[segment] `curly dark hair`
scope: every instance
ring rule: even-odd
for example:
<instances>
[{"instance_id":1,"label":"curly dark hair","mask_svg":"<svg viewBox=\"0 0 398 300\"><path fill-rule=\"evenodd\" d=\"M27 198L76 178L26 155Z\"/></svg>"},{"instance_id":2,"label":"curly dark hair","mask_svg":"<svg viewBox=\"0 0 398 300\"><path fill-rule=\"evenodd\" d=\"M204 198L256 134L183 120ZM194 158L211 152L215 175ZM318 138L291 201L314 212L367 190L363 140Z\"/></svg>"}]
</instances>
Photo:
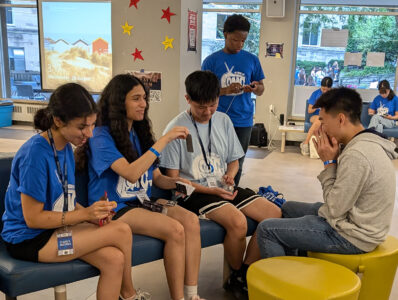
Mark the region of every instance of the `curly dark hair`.
<instances>
[{"instance_id":1,"label":"curly dark hair","mask_svg":"<svg viewBox=\"0 0 398 300\"><path fill-rule=\"evenodd\" d=\"M234 14L229 16L226 20L224 24L223 32L226 33L230 33L236 31L240 31L249 32L250 30L250 24L248 20L244 16L236 14Z\"/></svg>"},{"instance_id":2,"label":"curly dark hair","mask_svg":"<svg viewBox=\"0 0 398 300\"><path fill-rule=\"evenodd\" d=\"M145 110L143 121L133 121L133 127L140 142L142 153L146 152L155 142L154 136L152 130L152 125L148 116L149 102L149 93L140 79L130 74L119 74L112 78L103 91L98 102L98 114L96 126L108 126L112 137L114 140L117 148L130 164L140 156L134 148L130 139L125 102L127 94L136 86L141 85L145 91L147 104ZM86 156L80 155L76 159L78 163L76 167L80 170L86 166ZM79 149L79 152L83 152L87 153L88 147L84 146L84 149Z\"/></svg>"},{"instance_id":3,"label":"curly dark hair","mask_svg":"<svg viewBox=\"0 0 398 300\"><path fill-rule=\"evenodd\" d=\"M130 163L134 161L139 157L138 152L134 149L130 139L125 102L127 94L136 86L141 85L145 91L147 104L146 107L143 121L133 121L133 127L140 141L142 152L146 152L155 142L154 136L152 130L152 125L148 116L149 104L149 93L140 79L132 75L126 74L118 74L108 84L102 92L98 105L99 112L97 122L97 126L109 126L110 133L114 140L117 148L127 160Z\"/></svg>"}]
</instances>

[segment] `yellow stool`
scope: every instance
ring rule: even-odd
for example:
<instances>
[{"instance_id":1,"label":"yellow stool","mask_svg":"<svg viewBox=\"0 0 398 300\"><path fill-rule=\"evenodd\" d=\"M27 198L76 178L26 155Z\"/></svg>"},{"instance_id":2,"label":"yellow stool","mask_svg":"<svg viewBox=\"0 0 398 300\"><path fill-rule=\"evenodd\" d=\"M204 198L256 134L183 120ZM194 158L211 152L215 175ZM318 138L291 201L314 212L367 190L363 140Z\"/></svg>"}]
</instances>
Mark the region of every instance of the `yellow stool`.
<instances>
[{"instance_id":1,"label":"yellow stool","mask_svg":"<svg viewBox=\"0 0 398 300\"><path fill-rule=\"evenodd\" d=\"M255 262L249 267L247 275L249 298L251 300L274 300L278 299L289 300L324 300L328 299L341 300L357 300L361 284L358 276L347 268L322 260L305 257L274 257Z\"/></svg>"},{"instance_id":2,"label":"yellow stool","mask_svg":"<svg viewBox=\"0 0 398 300\"><path fill-rule=\"evenodd\" d=\"M346 267L356 273L360 273L361 281L361 287L359 300L388 300L390 295L398 263L398 239L392 236L388 236L385 242L380 245L373 251L368 253L355 255L355 254L349 255L324 253L308 252L308 256L326 260Z\"/></svg>"}]
</instances>

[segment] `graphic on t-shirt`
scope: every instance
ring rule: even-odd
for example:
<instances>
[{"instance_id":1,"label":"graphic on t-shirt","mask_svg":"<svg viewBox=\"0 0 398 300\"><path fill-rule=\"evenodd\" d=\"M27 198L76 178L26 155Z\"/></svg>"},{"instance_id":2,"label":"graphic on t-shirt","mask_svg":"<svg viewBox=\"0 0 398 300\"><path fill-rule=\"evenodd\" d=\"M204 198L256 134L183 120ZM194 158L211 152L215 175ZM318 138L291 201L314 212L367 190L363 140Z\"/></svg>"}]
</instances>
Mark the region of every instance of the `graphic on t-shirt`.
<instances>
[{"instance_id":1,"label":"graphic on t-shirt","mask_svg":"<svg viewBox=\"0 0 398 300\"><path fill-rule=\"evenodd\" d=\"M245 80L245 74L241 72L233 72L234 67L233 65L231 69L230 70L226 62L224 62L225 66L226 66L227 72L222 75L221 78L220 83L222 88L223 88L227 87L233 83L238 83L244 86L246 81ZM243 93L243 89L242 91L229 95L238 95Z\"/></svg>"},{"instance_id":2,"label":"graphic on t-shirt","mask_svg":"<svg viewBox=\"0 0 398 300\"><path fill-rule=\"evenodd\" d=\"M120 175L117 183L116 190L116 191L118 195L121 199L129 199L135 197L137 197L137 192L142 188L143 188L148 191L148 187L153 185L152 184L152 180L149 180L148 170L141 176L140 180L134 183L129 182L129 181L121 176Z\"/></svg>"},{"instance_id":3,"label":"graphic on t-shirt","mask_svg":"<svg viewBox=\"0 0 398 300\"><path fill-rule=\"evenodd\" d=\"M71 211L75 209L75 199L76 195L75 190L75 186L71 184L68 184L68 210ZM63 192L62 192L53 204L53 206L52 210L54 211L61 212L63 211L64 203L64 196Z\"/></svg>"},{"instance_id":4,"label":"graphic on t-shirt","mask_svg":"<svg viewBox=\"0 0 398 300\"><path fill-rule=\"evenodd\" d=\"M384 115L388 115L389 112L389 108L383 105L385 104L381 103L379 104L381 105L377 110L377 114L382 116Z\"/></svg>"},{"instance_id":5,"label":"graphic on t-shirt","mask_svg":"<svg viewBox=\"0 0 398 300\"><path fill-rule=\"evenodd\" d=\"M209 173L209 170L207 165L203 157L203 155L197 155L192 162L192 173L191 173L194 179L199 180L203 178L206 178ZM211 174L217 177L221 177L225 174L225 169L224 165L221 161L221 159L219 155L214 153L211 153L210 162L213 167L214 167L214 172Z\"/></svg>"}]
</instances>

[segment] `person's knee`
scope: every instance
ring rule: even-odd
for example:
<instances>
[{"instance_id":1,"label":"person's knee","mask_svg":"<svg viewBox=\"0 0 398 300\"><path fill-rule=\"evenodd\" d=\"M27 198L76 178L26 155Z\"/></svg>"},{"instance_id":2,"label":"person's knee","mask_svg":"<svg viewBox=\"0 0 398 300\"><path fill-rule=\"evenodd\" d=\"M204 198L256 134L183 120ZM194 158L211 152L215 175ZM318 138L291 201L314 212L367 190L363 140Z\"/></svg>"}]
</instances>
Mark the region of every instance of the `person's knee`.
<instances>
[{"instance_id":1,"label":"person's knee","mask_svg":"<svg viewBox=\"0 0 398 300\"><path fill-rule=\"evenodd\" d=\"M242 214L239 210L239 214L237 214L231 217L226 228L227 232L237 237L245 237L247 232L247 222L246 218L243 213Z\"/></svg>"},{"instance_id":2,"label":"person's knee","mask_svg":"<svg viewBox=\"0 0 398 300\"><path fill-rule=\"evenodd\" d=\"M132 232L130 227L128 224L121 221L112 221L111 223L106 226L112 225L112 236L116 237L120 240L131 243L132 241Z\"/></svg>"},{"instance_id":3,"label":"person's knee","mask_svg":"<svg viewBox=\"0 0 398 300\"><path fill-rule=\"evenodd\" d=\"M101 272L105 272L111 270L112 272L119 273L121 274L123 271L125 262L125 258L123 253L120 249L113 247L107 247L103 249L104 253L103 257L99 265L99 268Z\"/></svg>"},{"instance_id":4,"label":"person's knee","mask_svg":"<svg viewBox=\"0 0 398 300\"><path fill-rule=\"evenodd\" d=\"M185 233L184 228L182 224L175 220L171 220L171 224L167 225L168 226L168 230L166 234L166 241L170 241L175 243L179 243L181 244L185 243Z\"/></svg>"},{"instance_id":5,"label":"person's knee","mask_svg":"<svg viewBox=\"0 0 398 300\"><path fill-rule=\"evenodd\" d=\"M188 210L183 218L182 223L182 224L184 228L185 234L189 235L193 235L200 234L200 224L199 219L197 215L189 211Z\"/></svg>"}]
</instances>

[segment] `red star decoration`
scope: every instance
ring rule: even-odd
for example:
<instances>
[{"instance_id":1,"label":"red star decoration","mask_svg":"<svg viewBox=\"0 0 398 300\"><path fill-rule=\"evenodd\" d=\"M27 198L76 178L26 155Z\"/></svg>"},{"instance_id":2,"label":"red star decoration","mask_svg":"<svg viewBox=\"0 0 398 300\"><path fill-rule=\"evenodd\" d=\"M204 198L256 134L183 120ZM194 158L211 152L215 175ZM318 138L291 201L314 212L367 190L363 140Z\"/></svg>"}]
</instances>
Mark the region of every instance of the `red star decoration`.
<instances>
[{"instance_id":1,"label":"red star decoration","mask_svg":"<svg viewBox=\"0 0 398 300\"><path fill-rule=\"evenodd\" d=\"M163 19L163 18L167 19L168 23L170 23L170 17L177 14L170 12L170 8L168 7L166 10L162 9L163 13L163 16L160 18Z\"/></svg>"},{"instance_id":2,"label":"red star decoration","mask_svg":"<svg viewBox=\"0 0 398 300\"><path fill-rule=\"evenodd\" d=\"M135 62L137 58L138 59L144 60L143 56L141 54L142 50L140 51L136 48L135 47L135 52L130 54L133 56L134 56L134 60Z\"/></svg>"},{"instance_id":3,"label":"red star decoration","mask_svg":"<svg viewBox=\"0 0 398 300\"><path fill-rule=\"evenodd\" d=\"M133 6L134 5L136 9L138 9L137 4L140 0L130 0L130 4L129 7Z\"/></svg>"}]
</instances>

